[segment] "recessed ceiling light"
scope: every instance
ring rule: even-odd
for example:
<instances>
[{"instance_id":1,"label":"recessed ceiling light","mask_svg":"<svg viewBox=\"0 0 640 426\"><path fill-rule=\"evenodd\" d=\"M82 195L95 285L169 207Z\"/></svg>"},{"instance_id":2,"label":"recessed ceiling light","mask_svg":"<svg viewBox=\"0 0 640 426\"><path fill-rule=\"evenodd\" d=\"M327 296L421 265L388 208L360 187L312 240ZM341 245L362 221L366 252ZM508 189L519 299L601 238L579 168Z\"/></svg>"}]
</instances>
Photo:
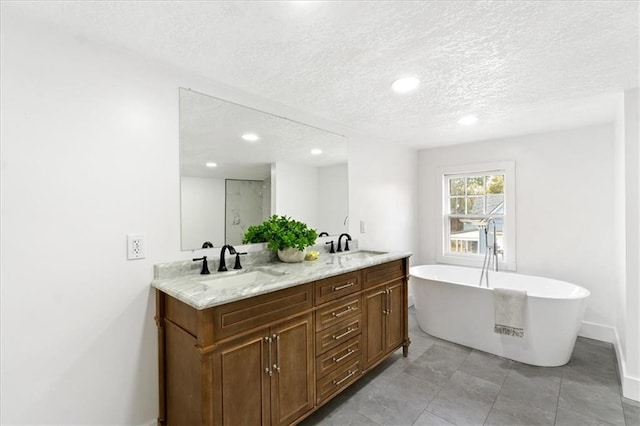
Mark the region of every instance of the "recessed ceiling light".
<instances>
[{"instance_id":1,"label":"recessed ceiling light","mask_svg":"<svg viewBox=\"0 0 640 426\"><path fill-rule=\"evenodd\" d=\"M246 133L241 136L244 140L252 142L256 141L260 139L259 136L254 133Z\"/></svg>"},{"instance_id":2,"label":"recessed ceiling light","mask_svg":"<svg viewBox=\"0 0 640 426\"><path fill-rule=\"evenodd\" d=\"M465 126L471 125L477 123L479 119L476 116L472 115L467 115L462 117L458 120L458 124Z\"/></svg>"},{"instance_id":3,"label":"recessed ceiling light","mask_svg":"<svg viewBox=\"0 0 640 426\"><path fill-rule=\"evenodd\" d=\"M313 155L318 155L322 154L322 150L317 148L313 149L311 151L312 156Z\"/></svg>"},{"instance_id":4,"label":"recessed ceiling light","mask_svg":"<svg viewBox=\"0 0 640 426\"><path fill-rule=\"evenodd\" d=\"M395 92L400 93L404 93L409 92L417 88L420 82L416 77L405 77L395 80L392 84L392 88Z\"/></svg>"},{"instance_id":5,"label":"recessed ceiling light","mask_svg":"<svg viewBox=\"0 0 640 426\"><path fill-rule=\"evenodd\" d=\"M213 162L208 162L204 165L206 165L206 167L208 167L212 168L217 167L217 163Z\"/></svg>"}]
</instances>

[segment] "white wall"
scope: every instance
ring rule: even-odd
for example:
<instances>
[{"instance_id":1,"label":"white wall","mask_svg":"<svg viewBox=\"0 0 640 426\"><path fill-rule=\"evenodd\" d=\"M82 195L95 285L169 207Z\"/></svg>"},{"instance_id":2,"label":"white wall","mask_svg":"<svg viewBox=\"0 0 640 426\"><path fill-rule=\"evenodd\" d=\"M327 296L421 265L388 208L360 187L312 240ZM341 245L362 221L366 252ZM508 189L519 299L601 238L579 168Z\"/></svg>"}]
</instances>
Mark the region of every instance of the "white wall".
<instances>
[{"instance_id":1,"label":"white wall","mask_svg":"<svg viewBox=\"0 0 640 426\"><path fill-rule=\"evenodd\" d=\"M273 191L275 198L275 209L274 214L289 216L296 220L309 224L310 227L316 228L318 223L318 168L296 164L281 162L276 162L276 168L275 191Z\"/></svg>"},{"instance_id":2,"label":"white wall","mask_svg":"<svg viewBox=\"0 0 640 426\"><path fill-rule=\"evenodd\" d=\"M624 234L620 236L625 241L624 248L624 287L622 303L624 315L623 332L619 334L621 348L619 354L622 358L620 363L623 391L625 396L636 400L640 400L640 243L640 104L640 90L636 88L624 92L623 109L623 117L618 116L618 120L623 119L624 137L623 145L617 140L616 149L624 152L616 156L624 158L624 182L617 182L624 187Z\"/></svg>"},{"instance_id":3,"label":"white wall","mask_svg":"<svg viewBox=\"0 0 640 426\"><path fill-rule=\"evenodd\" d=\"M212 242L214 246L220 247L224 244L225 234L224 224L225 220L225 179L206 178L183 176L181 180L181 216L182 230L181 235L183 248L200 248L203 242L208 241Z\"/></svg>"},{"instance_id":4,"label":"white wall","mask_svg":"<svg viewBox=\"0 0 640 426\"><path fill-rule=\"evenodd\" d=\"M349 140L349 227L351 236L358 239L361 248L391 250L412 251L415 256L410 259L412 265L416 261L418 252L417 183L418 165L416 151L412 149L376 144L364 138L355 137ZM360 233L360 221L365 221L366 233Z\"/></svg>"},{"instance_id":5,"label":"white wall","mask_svg":"<svg viewBox=\"0 0 640 426\"><path fill-rule=\"evenodd\" d=\"M318 220L317 229L319 233L324 231L332 235L338 235L344 232L348 232L348 217L349 213L348 194L349 190L348 179L348 167L346 163L339 165L318 168Z\"/></svg>"},{"instance_id":6,"label":"white wall","mask_svg":"<svg viewBox=\"0 0 640 426\"><path fill-rule=\"evenodd\" d=\"M620 93L618 107L614 124L615 133L614 148L614 186L613 190L614 196L614 219L611 226L615 237L615 255L616 285L613 289L616 303L616 320L615 325L620 343L621 354L625 352L626 348L626 237L625 168L625 131L624 108L624 95Z\"/></svg>"},{"instance_id":7,"label":"white wall","mask_svg":"<svg viewBox=\"0 0 640 426\"><path fill-rule=\"evenodd\" d=\"M0 424L57 424L148 425L157 419L157 340L154 319L155 303L150 286L153 264L186 259L203 254L215 256L219 249L180 252L180 218L178 146L178 87L186 87L343 134L349 132L333 123L240 91L92 41L83 36L25 19L3 2L1 20L1 204L0 334L1 341ZM366 211L350 200L357 217L375 218L376 225L369 230L366 238L388 248L410 248L414 221L415 177L406 169L416 170L415 153L389 148L376 153L362 146L349 157L358 156L350 176L357 180L350 190L369 194L358 198L367 204ZM387 216L388 203L368 202L367 198L377 198L373 190L377 186L392 185L401 193L392 195L393 209L404 219L401 227L379 220ZM126 261L126 233L144 233L147 238L147 259ZM376 179L371 164L382 167L381 180ZM398 165L387 166L387 158L398 160Z\"/></svg>"}]
</instances>

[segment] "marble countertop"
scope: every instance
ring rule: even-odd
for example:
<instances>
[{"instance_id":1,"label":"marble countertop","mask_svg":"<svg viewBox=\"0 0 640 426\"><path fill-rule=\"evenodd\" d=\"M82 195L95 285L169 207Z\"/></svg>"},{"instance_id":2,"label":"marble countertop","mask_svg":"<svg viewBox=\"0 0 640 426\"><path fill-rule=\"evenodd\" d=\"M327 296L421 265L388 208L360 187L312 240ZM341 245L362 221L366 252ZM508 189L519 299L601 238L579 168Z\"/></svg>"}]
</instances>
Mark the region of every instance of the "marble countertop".
<instances>
[{"instance_id":1,"label":"marble countertop","mask_svg":"<svg viewBox=\"0 0 640 426\"><path fill-rule=\"evenodd\" d=\"M170 278L153 280L152 286L199 310L272 292L329 277L411 256L411 252L373 252L365 250L359 250L335 254L321 253L317 260L292 263L273 262L252 265L237 271L231 269L227 272L213 272L209 275L193 274Z\"/></svg>"}]
</instances>

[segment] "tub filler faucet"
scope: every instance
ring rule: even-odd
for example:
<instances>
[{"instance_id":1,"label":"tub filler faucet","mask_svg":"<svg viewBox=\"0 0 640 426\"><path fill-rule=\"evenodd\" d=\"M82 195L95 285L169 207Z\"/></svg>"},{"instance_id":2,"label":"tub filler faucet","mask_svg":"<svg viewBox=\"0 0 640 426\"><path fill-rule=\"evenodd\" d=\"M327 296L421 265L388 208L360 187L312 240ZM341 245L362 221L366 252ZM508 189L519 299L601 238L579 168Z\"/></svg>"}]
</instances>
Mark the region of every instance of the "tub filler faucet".
<instances>
[{"instance_id":1,"label":"tub filler faucet","mask_svg":"<svg viewBox=\"0 0 640 426\"><path fill-rule=\"evenodd\" d=\"M502 251L497 248L497 226L494 218L488 218L486 225L479 227L484 231L485 239L485 254L482 267L479 286L481 287L485 277L486 287L489 288L489 270L491 267L491 262L493 258L493 270L497 272L498 270L498 253ZM493 222L493 240L491 245L489 245L489 228Z\"/></svg>"}]
</instances>

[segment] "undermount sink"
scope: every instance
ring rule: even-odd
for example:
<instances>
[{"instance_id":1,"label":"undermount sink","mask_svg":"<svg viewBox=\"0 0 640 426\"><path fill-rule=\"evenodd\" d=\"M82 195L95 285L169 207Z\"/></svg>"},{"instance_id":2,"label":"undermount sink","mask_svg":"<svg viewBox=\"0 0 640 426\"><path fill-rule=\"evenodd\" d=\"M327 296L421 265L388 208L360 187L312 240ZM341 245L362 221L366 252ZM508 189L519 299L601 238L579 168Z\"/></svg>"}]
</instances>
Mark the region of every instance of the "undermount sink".
<instances>
[{"instance_id":1,"label":"undermount sink","mask_svg":"<svg viewBox=\"0 0 640 426\"><path fill-rule=\"evenodd\" d=\"M256 284L274 279L274 278L281 277L285 273L263 269L257 269L255 270L237 271L221 272L213 274L208 277L201 280L201 283L213 286L217 288L232 288L241 287L247 285Z\"/></svg>"},{"instance_id":2,"label":"undermount sink","mask_svg":"<svg viewBox=\"0 0 640 426\"><path fill-rule=\"evenodd\" d=\"M359 250L357 251L353 251L343 252L337 255L343 258L350 259L364 260L369 258L382 255L387 254L387 252L380 251L366 250Z\"/></svg>"},{"instance_id":3,"label":"undermount sink","mask_svg":"<svg viewBox=\"0 0 640 426\"><path fill-rule=\"evenodd\" d=\"M329 265L341 265L348 264L352 261L363 261L374 257L383 255L388 254L388 252L369 250L359 250L355 251L350 251L337 253L333 255L328 258L326 264Z\"/></svg>"}]
</instances>

